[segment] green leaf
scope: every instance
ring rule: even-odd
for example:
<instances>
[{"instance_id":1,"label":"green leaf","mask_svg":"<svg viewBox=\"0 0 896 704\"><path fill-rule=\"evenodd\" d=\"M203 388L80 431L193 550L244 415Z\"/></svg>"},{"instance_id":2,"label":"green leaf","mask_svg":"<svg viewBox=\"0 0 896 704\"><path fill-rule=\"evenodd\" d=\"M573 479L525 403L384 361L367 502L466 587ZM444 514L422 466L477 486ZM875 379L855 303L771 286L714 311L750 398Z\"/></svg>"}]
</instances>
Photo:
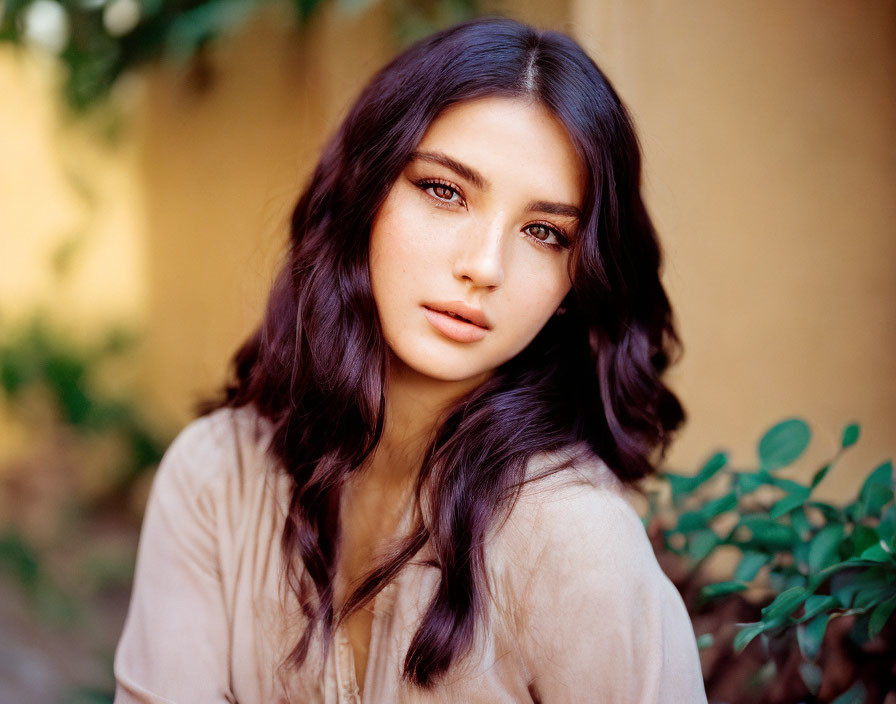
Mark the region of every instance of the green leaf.
<instances>
[{"instance_id":1,"label":"green leaf","mask_svg":"<svg viewBox=\"0 0 896 704\"><path fill-rule=\"evenodd\" d=\"M793 462L801 455L808 445L811 437L811 432L807 423L800 418L792 418L778 423L766 432L759 441L758 450L760 469L771 471L787 466Z\"/></svg>"},{"instance_id":2,"label":"green leaf","mask_svg":"<svg viewBox=\"0 0 896 704\"><path fill-rule=\"evenodd\" d=\"M736 634L733 643L733 648L737 654L742 651L756 636L773 626L762 622L746 624L737 624L745 626Z\"/></svg>"},{"instance_id":3,"label":"green leaf","mask_svg":"<svg viewBox=\"0 0 896 704\"><path fill-rule=\"evenodd\" d=\"M683 513L679 516L676 528L677 531L683 533L689 533L707 528L707 522L702 510L695 510Z\"/></svg>"},{"instance_id":4,"label":"green leaf","mask_svg":"<svg viewBox=\"0 0 896 704\"><path fill-rule=\"evenodd\" d=\"M808 487L793 480L769 474L769 483L783 490L787 493L795 493L805 495L807 499L810 489Z\"/></svg>"},{"instance_id":5,"label":"green leaf","mask_svg":"<svg viewBox=\"0 0 896 704\"><path fill-rule=\"evenodd\" d=\"M864 684L860 681L856 681L848 690L833 700L832 704L864 704L866 699L867 692Z\"/></svg>"},{"instance_id":6,"label":"green leaf","mask_svg":"<svg viewBox=\"0 0 896 704\"><path fill-rule=\"evenodd\" d=\"M829 463L819 469L815 474L811 482L810 488L813 489L822 481L831 468L833 464Z\"/></svg>"},{"instance_id":7,"label":"green leaf","mask_svg":"<svg viewBox=\"0 0 896 704\"><path fill-rule=\"evenodd\" d=\"M748 550L744 552L740 562L734 574L734 580L744 582L748 582L753 580L763 566L772 560L772 556L766 553Z\"/></svg>"},{"instance_id":8,"label":"green leaf","mask_svg":"<svg viewBox=\"0 0 896 704\"><path fill-rule=\"evenodd\" d=\"M864 513L864 508L859 500L853 502L844 506L842 512L844 522L853 523L860 523Z\"/></svg>"},{"instance_id":9,"label":"green leaf","mask_svg":"<svg viewBox=\"0 0 896 704\"><path fill-rule=\"evenodd\" d=\"M662 475L669 483L672 493L673 502L677 505L681 498L690 494L693 481L693 477L680 475L674 473L666 472Z\"/></svg>"},{"instance_id":10,"label":"green leaf","mask_svg":"<svg viewBox=\"0 0 896 704\"><path fill-rule=\"evenodd\" d=\"M705 558L720 542L718 535L711 529L706 529L692 533L688 541L688 551L692 559L697 562Z\"/></svg>"},{"instance_id":11,"label":"green leaf","mask_svg":"<svg viewBox=\"0 0 896 704\"><path fill-rule=\"evenodd\" d=\"M809 523L803 508L801 508L791 512L789 516L791 525L797 532L801 539L806 538L812 529Z\"/></svg>"},{"instance_id":12,"label":"green leaf","mask_svg":"<svg viewBox=\"0 0 896 704\"><path fill-rule=\"evenodd\" d=\"M875 575L876 579L868 584L856 592L856 596L852 604L852 608L869 610L886 601L892 596L896 594L896 586L890 583L886 575L882 574L877 570L869 570L869 574Z\"/></svg>"},{"instance_id":13,"label":"green leaf","mask_svg":"<svg viewBox=\"0 0 896 704\"><path fill-rule=\"evenodd\" d=\"M814 536L810 543L808 558L808 566L811 573L817 573L837 562L839 558L838 548L844 537L843 525L832 524L824 527Z\"/></svg>"},{"instance_id":14,"label":"green leaf","mask_svg":"<svg viewBox=\"0 0 896 704\"><path fill-rule=\"evenodd\" d=\"M869 547L862 552L860 558L880 562L886 562L894 559L893 554L884 548L880 542Z\"/></svg>"},{"instance_id":15,"label":"green leaf","mask_svg":"<svg viewBox=\"0 0 896 704\"><path fill-rule=\"evenodd\" d=\"M795 567L796 566L806 566L805 570L800 570L808 573L808 563L809 543L800 541L794 548L792 554Z\"/></svg>"},{"instance_id":16,"label":"green leaf","mask_svg":"<svg viewBox=\"0 0 896 704\"><path fill-rule=\"evenodd\" d=\"M789 617L806 599L810 594L804 587L792 587L777 595L771 604L763 608L761 612L764 620L770 620L783 619Z\"/></svg>"},{"instance_id":17,"label":"green leaf","mask_svg":"<svg viewBox=\"0 0 896 704\"><path fill-rule=\"evenodd\" d=\"M896 608L896 595L877 605L871 614L869 624L869 638L872 639L876 637L882 629Z\"/></svg>"},{"instance_id":18,"label":"green leaf","mask_svg":"<svg viewBox=\"0 0 896 704\"><path fill-rule=\"evenodd\" d=\"M737 496L734 491L707 502L702 509L703 515L708 519L713 518L726 512L736 508L738 504L737 500Z\"/></svg>"},{"instance_id":19,"label":"green leaf","mask_svg":"<svg viewBox=\"0 0 896 704\"><path fill-rule=\"evenodd\" d=\"M721 470L727 463L728 459L726 454L722 452L717 452L709 458L695 475L689 476L666 472L662 474L669 483L672 491L673 502L677 504L680 498L691 493Z\"/></svg>"},{"instance_id":20,"label":"green leaf","mask_svg":"<svg viewBox=\"0 0 896 704\"><path fill-rule=\"evenodd\" d=\"M877 533L874 529L866 525L856 525L849 537L850 556L861 557L863 552L870 547L877 544L879 540Z\"/></svg>"},{"instance_id":21,"label":"green leaf","mask_svg":"<svg viewBox=\"0 0 896 704\"><path fill-rule=\"evenodd\" d=\"M822 612L830 612L842 608L840 601L835 596L812 594L806 600L804 607L804 613L797 621L804 622L809 620Z\"/></svg>"},{"instance_id":22,"label":"green leaf","mask_svg":"<svg viewBox=\"0 0 896 704\"><path fill-rule=\"evenodd\" d=\"M759 547L770 551L785 550L792 551L794 545L799 542L799 537L791 526L781 524L760 515L753 514L742 518L738 525L748 528L752 534L752 539L747 541L751 548Z\"/></svg>"},{"instance_id":23,"label":"green leaf","mask_svg":"<svg viewBox=\"0 0 896 704\"><path fill-rule=\"evenodd\" d=\"M804 487L800 487L800 491L789 494L776 502L769 512L770 518L778 518L797 508L801 508L805 503L809 496L810 490Z\"/></svg>"},{"instance_id":24,"label":"green leaf","mask_svg":"<svg viewBox=\"0 0 896 704\"><path fill-rule=\"evenodd\" d=\"M740 495L748 494L754 491L764 484L770 483L772 477L766 472L762 471L757 473L743 472L735 473L735 485L737 490Z\"/></svg>"},{"instance_id":25,"label":"green leaf","mask_svg":"<svg viewBox=\"0 0 896 704\"><path fill-rule=\"evenodd\" d=\"M894 483L892 462L888 460L879 466L867 477L860 491L858 500L867 515L879 516L882 508L893 499L893 491Z\"/></svg>"},{"instance_id":26,"label":"green leaf","mask_svg":"<svg viewBox=\"0 0 896 704\"><path fill-rule=\"evenodd\" d=\"M850 424L845 427L843 432L841 444L842 448L848 448L856 443L860 434L860 428L858 424Z\"/></svg>"},{"instance_id":27,"label":"green leaf","mask_svg":"<svg viewBox=\"0 0 896 704\"><path fill-rule=\"evenodd\" d=\"M704 633L697 637L696 641L698 649L699 650L711 647L714 643L714 637L712 633Z\"/></svg>"},{"instance_id":28,"label":"green leaf","mask_svg":"<svg viewBox=\"0 0 896 704\"><path fill-rule=\"evenodd\" d=\"M869 487L865 493L863 498L862 511L863 515L867 516L880 517L883 507L893 501L894 493L892 487L876 484Z\"/></svg>"},{"instance_id":29,"label":"green leaf","mask_svg":"<svg viewBox=\"0 0 896 704\"><path fill-rule=\"evenodd\" d=\"M700 598L704 600L714 599L719 597L746 590L748 585L739 581L729 581L720 583L705 585L700 592Z\"/></svg>"},{"instance_id":30,"label":"green leaf","mask_svg":"<svg viewBox=\"0 0 896 704\"><path fill-rule=\"evenodd\" d=\"M863 603L867 605L869 601L883 596L889 587L885 571L880 563L868 561L859 562L851 560L839 564L844 568L831 576L830 593L837 597L844 608L859 608Z\"/></svg>"},{"instance_id":31,"label":"green leaf","mask_svg":"<svg viewBox=\"0 0 896 704\"><path fill-rule=\"evenodd\" d=\"M892 546L896 545L896 504L889 507L884 513L877 528L879 536L887 543Z\"/></svg>"},{"instance_id":32,"label":"green leaf","mask_svg":"<svg viewBox=\"0 0 896 704\"><path fill-rule=\"evenodd\" d=\"M845 569L850 568L854 571L862 565L857 565L854 559L849 560L843 561L827 567L815 574L811 575L807 585L808 591L813 591L817 589L830 577L832 581L832 594L833 592L833 580L840 579L839 574ZM841 597L840 602L845 607L849 605Z\"/></svg>"},{"instance_id":33,"label":"green leaf","mask_svg":"<svg viewBox=\"0 0 896 704\"><path fill-rule=\"evenodd\" d=\"M714 476L719 471L726 466L728 459L727 453L722 452L718 452L709 457L695 477L695 488Z\"/></svg>"},{"instance_id":34,"label":"green leaf","mask_svg":"<svg viewBox=\"0 0 896 704\"><path fill-rule=\"evenodd\" d=\"M797 627L797 640L800 651L805 658L809 660L814 660L818 655L821 647L828 622L830 618L830 614L826 613L821 613L805 623L800 623Z\"/></svg>"}]
</instances>

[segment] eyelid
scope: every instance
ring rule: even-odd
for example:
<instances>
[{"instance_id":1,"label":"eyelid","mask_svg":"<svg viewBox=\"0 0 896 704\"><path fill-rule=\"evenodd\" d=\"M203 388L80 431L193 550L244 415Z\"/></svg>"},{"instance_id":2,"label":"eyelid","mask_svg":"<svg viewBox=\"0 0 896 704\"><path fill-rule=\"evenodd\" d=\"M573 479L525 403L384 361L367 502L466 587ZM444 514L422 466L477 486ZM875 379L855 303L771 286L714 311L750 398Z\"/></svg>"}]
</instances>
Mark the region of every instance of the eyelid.
<instances>
[{"instance_id":1,"label":"eyelid","mask_svg":"<svg viewBox=\"0 0 896 704\"><path fill-rule=\"evenodd\" d=\"M562 228L547 222L536 221L528 224L522 229L525 229L535 226L539 226L553 232L558 244L552 244L539 239L530 235L535 240L541 245L554 248L565 249L571 247L571 239L567 232Z\"/></svg>"},{"instance_id":2,"label":"eyelid","mask_svg":"<svg viewBox=\"0 0 896 704\"><path fill-rule=\"evenodd\" d=\"M449 205L466 205L466 201L464 197L463 193L459 187L449 181L435 177L426 177L414 180L415 185L425 192L429 188L436 185L445 187L453 191L461 200L456 202L443 199L436 196L430 196L440 205L448 206Z\"/></svg>"},{"instance_id":3,"label":"eyelid","mask_svg":"<svg viewBox=\"0 0 896 704\"><path fill-rule=\"evenodd\" d=\"M449 181L438 177L424 177L417 179L412 179L413 184L424 191L434 186L440 186L450 189L460 198L459 202L446 200L433 195L429 196L438 207L448 207L455 205L466 207L466 202L460 187ZM523 227L523 231L534 226L540 226L552 232L557 240L557 244L547 243L531 235L527 235L539 246L552 249L568 249L571 245L571 237L565 228L545 221L536 221L527 224Z\"/></svg>"}]
</instances>

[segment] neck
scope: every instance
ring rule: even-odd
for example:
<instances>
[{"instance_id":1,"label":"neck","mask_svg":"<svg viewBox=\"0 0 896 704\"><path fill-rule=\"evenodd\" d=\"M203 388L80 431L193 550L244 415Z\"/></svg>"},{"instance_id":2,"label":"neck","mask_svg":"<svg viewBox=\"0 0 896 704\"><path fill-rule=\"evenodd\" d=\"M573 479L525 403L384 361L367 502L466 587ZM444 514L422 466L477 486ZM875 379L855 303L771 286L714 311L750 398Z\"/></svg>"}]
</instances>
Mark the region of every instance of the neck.
<instances>
[{"instance_id":1,"label":"neck","mask_svg":"<svg viewBox=\"0 0 896 704\"><path fill-rule=\"evenodd\" d=\"M488 379L489 373L458 381L445 381L426 376L409 367L390 354L390 361L386 386L386 409L383 432L379 444L368 460L364 477L385 488L401 489L407 487L416 480L425 450L445 412L456 401Z\"/></svg>"}]
</instances>

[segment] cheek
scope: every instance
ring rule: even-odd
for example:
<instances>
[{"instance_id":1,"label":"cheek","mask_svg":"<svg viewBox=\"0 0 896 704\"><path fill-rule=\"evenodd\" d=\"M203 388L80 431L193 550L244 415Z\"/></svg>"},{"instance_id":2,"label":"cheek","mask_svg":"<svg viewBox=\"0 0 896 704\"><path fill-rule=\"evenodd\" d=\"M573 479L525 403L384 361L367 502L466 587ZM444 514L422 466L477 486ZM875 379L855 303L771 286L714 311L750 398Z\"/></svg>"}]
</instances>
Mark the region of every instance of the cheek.
<instances>
[{"instance_id":1,"label":"cheek","mask_svg":"<svg viewBox=\"0 0 896 704\"><path fill-rule=\"evenodd\" d=\"M380 216L376 219L371 231L370 250L371 279L377 278L383 281L401 279L406 282L415 281L424 281L440 257L440 239L437 230L411 206L397 204L391 207L384 206Z\"/></svg>"},{"instance_id":2,"label":"cheek","mask_svg":"<svg viewBox=\"0 0 896 704\"><path fill-rule=\"evenodd\" d=\"M546 267L543 259L524 269L516 284L517 292L511 299L525 301L533 316L540 317L547 311L552 313L571 289L571 283L566 266L566 257L558 257L556 261Z\"/></svg>"},{"instance_id":3,"label":"cheek","mask_svg":"<svg viewBox=\"0 0 896 704\"><path fill-rule=\"evenodd\" d=\"M369 253L370 279L375 300L382 313L384 308L390 309L403 300L414 300L422 294L421 287L429 271L433 269L433 254L427 242L425 229L407 208L384 206L380 215L376 218L371 230Z\"/></svg>"}]
</instances>

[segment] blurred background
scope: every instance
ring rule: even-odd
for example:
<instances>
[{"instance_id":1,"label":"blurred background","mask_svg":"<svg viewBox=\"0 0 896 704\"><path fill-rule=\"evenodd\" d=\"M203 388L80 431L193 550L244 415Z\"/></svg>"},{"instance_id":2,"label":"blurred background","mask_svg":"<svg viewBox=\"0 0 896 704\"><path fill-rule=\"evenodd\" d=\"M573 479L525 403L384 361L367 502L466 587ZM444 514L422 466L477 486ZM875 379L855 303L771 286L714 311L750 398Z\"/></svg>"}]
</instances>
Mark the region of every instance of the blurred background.
<instances>
[{"instance_id":1,"label":"blurred background","mask_svg":"<svg viewBox=\"0 0 896 704\"><path fill-rule=\"evenodd\" d=\"M613 0L431 0L0 0L0 700L12 702L95 702L112 700L111 658L126 609L140 520L152 474L167 444L192 415L192 405L222 382L230 355L256 324L285 243L288 215L327 138L369 76L411 40L464 18L495 13L570 33L594 56L634 114L645 156L645 193L665 250L664 276L684 343L684 356L669 376L690 417L662 466L692 475L711 453L724 448L736 466L755 464L756 438L781 418L803 417L813 429L812 446L790 476L804 480L838 449L845 424L860 423L862 438L817 489L830 502L856 494L867 470L893 454L896 420L896 1L790 0L786 2Z\"/></svg>"}]
</instances>

